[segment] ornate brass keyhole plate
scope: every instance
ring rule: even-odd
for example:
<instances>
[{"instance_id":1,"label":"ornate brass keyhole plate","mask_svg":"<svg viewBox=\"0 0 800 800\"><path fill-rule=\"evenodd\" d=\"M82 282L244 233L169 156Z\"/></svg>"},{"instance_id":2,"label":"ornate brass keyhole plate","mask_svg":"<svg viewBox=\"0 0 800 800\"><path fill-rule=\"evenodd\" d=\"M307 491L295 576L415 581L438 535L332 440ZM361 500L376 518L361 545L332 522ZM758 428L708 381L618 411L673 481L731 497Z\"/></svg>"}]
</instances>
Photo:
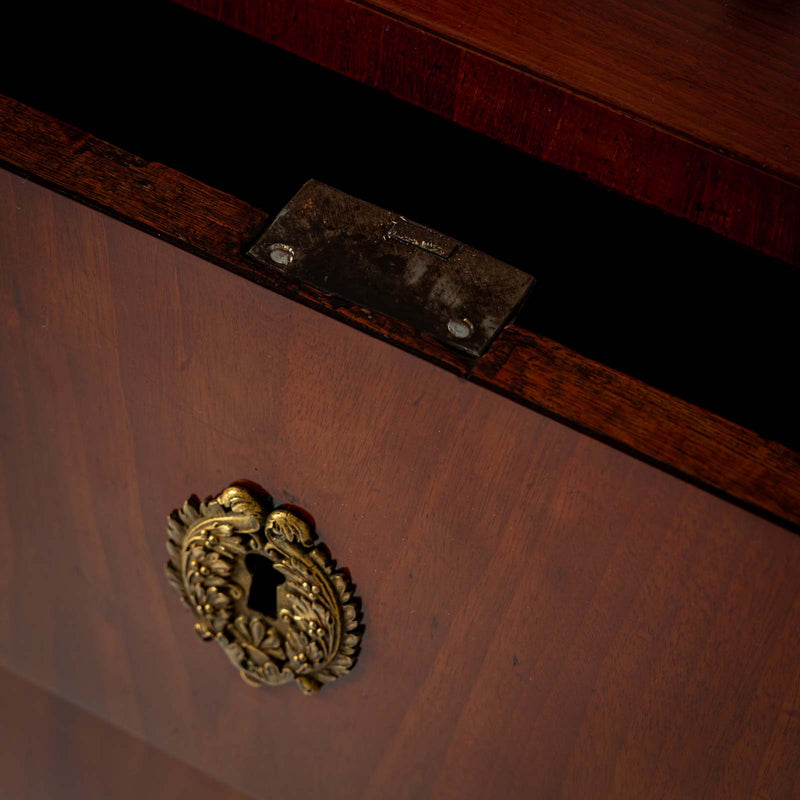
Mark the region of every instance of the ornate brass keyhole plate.
<instances>
[{"instance_id":1,"label":"ornate brass keyhole plate","mask_svg":"<svg viewBox=\"0 0 800 800\"><path fill-rule=\"evenodd\" d=\"M337 570L325 547L315 544L310 524L289 509L266 510L269 504L243 486L231 485L217 497L199 504L191 499L168 517L168 551L167 576L186 606L199 618L194 629L203 640L217 640L248 684L276 686L294 680L304 693L315 694L323 683L331 682L353 668L360 641L360 606L347 573ZM281 576L265 574L264 569L276 570Z\"/></svg>"}]
</instances>

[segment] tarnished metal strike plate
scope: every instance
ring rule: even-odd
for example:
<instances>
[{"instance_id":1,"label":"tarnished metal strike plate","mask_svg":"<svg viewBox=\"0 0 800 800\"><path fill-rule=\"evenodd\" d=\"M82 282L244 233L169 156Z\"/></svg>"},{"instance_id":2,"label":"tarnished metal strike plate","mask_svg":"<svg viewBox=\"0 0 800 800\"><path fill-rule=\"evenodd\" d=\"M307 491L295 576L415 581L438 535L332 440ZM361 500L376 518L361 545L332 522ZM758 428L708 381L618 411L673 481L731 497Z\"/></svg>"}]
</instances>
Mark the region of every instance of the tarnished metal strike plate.
<instances>
[{"instance_id":1,"label":"tarnished metal strike plate","mask_svg":"<svg viewBox=\"0 0 800 800\"><path fill-rule=\"evenodd\" d=\"M374 205L355 198L313 179L304 185L247 253L259 262L282 271L288 276L358 305L402 321L469 355L480 356L517 309L535 280L531 276L474 249Z\"/></svg>"}]
</instances>

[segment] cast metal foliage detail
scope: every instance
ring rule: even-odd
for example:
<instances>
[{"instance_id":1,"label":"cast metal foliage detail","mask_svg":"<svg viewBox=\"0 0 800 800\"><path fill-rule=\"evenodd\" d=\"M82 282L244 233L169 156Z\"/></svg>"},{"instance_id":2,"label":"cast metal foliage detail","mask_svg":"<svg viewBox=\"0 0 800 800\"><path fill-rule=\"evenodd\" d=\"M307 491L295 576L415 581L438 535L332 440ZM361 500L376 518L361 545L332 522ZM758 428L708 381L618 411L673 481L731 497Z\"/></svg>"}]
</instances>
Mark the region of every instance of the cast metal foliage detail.
<instances>
[{"instance_id":1,"label":"cast metal foliage detail","mask_svg":"<svg viewBox=\"0 0 800 800\"><path fill-rule=\"evenodd\" d=\"M308 695L352 669L360 642L360 612L349 577L337 569L324 547L314 545L312 532L305 520L290 511L281 509L269 511L244 486L229 486L217 497L199 504L190 500L169 516L167 548L171 558L165 567L169 581L179 593L184 604L199 618L194 628L203 641L216 640L249 684L274 686L293 681ZM277 592L276 618L254 611L246 604L252 578L244 560L250 553L267 559L286 579Z\"/></svg>"}]
</instances>

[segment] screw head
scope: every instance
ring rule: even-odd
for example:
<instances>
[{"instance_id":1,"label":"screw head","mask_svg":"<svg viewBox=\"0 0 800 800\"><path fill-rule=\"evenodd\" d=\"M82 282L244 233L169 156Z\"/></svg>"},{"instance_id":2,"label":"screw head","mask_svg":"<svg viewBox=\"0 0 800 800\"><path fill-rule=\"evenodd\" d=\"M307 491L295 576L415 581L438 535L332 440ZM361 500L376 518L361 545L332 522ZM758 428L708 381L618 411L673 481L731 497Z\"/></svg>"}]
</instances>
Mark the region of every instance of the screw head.
<instances>
[{"instance_id":1,"label":"screw head","mask_svg":"<svg viewBox=\"0 0 800 800\"><path fill-rule=\"evenodd\" d=\"M460 339L468 339L474 332L474 328L472 324L466 317L462 319L451 319L447 325L448 332L455 338Z\"/></svg>"},{"instance_id":2,"label":"screw head","mask_svg":"<svg viewBox=\"0 0 800 800\"><path fill-rule=\"evenodd\" d=\"M281 266L287 266L292 263L295 257L294 250L288 245L281 243L275 243L270 245L269 254L271 260L275 263Z\"/></svg>"}]
</instances>

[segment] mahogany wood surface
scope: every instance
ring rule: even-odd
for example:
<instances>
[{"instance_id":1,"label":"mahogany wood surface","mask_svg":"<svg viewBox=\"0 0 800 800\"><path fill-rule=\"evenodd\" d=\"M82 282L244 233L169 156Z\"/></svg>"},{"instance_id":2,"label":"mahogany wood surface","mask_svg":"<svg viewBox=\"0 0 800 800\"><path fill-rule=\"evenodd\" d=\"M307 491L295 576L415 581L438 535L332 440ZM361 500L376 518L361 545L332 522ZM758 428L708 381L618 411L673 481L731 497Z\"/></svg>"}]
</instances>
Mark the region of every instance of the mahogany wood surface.
<instances>
[{"instance_id":1,"label":"mahogany wood surface","mask_svg":"<svg viewBox=\"0 0 800 800\"><path fill-rule=\"evenodd\" d=\"M421 336L404 323L373 313L305 285L300 285L244 257L244 252L269 221L266 213L161 164L148 162L113 145L0 94L0 165L22 173L56 190L217 263L255 282L345 319L375 335L387 338L455 371L465 372L464 361L430 337Z\"/></svg>"},{"instance_id":2,"label":"mahogany wood surface","mask_svg":"<svg viewBox=\"0 0 800 800\"><path fill-rule=\"evenodd\" d=\"M183 5L529 153L790 263L800 263L800 23L793 3L656 2L652 0L527 4L520 0L454 2L450 0L380 0L370 5L334 0L176 0Z\"/></svg>"},{"instance_id":3,"label":"mahogany wood surface","mask_svg":"<svg viewBox=\"0 0 800 800\"><path fill-rule=\"evenodd\" d=\"M586 359L553 341L530 332L509 328L485 356L477 361L468 378L559 418L571 421L594 434L701 485L737 499L778 519L800 524L800 454L722 418L648 386L602 364Z\"/></svg>"},{"instance_id":4,"label":"mahogany wood surface","mask_svg":"<svg viewBox=\"0 0 800 800\"><path fill-rule=\"evenodd\" d=\"M552 0L371 0L368 4L637 117L796 181L800 176L800 12L795 3L704 0L581 0L568 4Z\"/></svg>"},{"instance_id":5,"label":"mahogany wood surface","mask_svg":"<svg viewBox=\"0 0 800 800\"><path fill-rule=\"evenodd\" d=\"M285 294L485 386L494 389L772 517L795 526L800 525L800 458L794 451L599 364L532 332L509 326L482 360L474 364L405 325L291 281L246 259L242 252L266 222L266 214L177 172L143 160L14 101L0 96L0 162L42 183L193 252L274 291Z\"/></svg>"},{"instance_id":6,"label":"mahogany wood surface","mask_svg":"<svg viewBox=\"0 0 800 800\"><path fill-rule=\"evenodd\" d=\"M468 797L795 797L800 789L800 544L796 535L535 412L19 177L2 174L0 241L2 304L2 545L6 563L0 583L1 665L236 789L261 797L463 798ZM217 646L197 641L190 617L163 576L166 513L194 493L206 496L243 477L308 510L338 562L351 570L364 606L366 633L355 672L309 699L291 687L259 691L244 685Z\"/></svg>"},{"instance_id":7,"label":"mahogany wood surface","mask_svg":"<svg viewBox=\"0 0 800 800\"><path fill-rule=\"evenodd\" d=\"M0 793L10 800L93 800L103 798L118 800L141 800L145 798L166 798L202 800L246 800L247 796L163 753L146 743L125 733L94 716L3 669L0 675Z\"/></svg>"}]
</instances>

